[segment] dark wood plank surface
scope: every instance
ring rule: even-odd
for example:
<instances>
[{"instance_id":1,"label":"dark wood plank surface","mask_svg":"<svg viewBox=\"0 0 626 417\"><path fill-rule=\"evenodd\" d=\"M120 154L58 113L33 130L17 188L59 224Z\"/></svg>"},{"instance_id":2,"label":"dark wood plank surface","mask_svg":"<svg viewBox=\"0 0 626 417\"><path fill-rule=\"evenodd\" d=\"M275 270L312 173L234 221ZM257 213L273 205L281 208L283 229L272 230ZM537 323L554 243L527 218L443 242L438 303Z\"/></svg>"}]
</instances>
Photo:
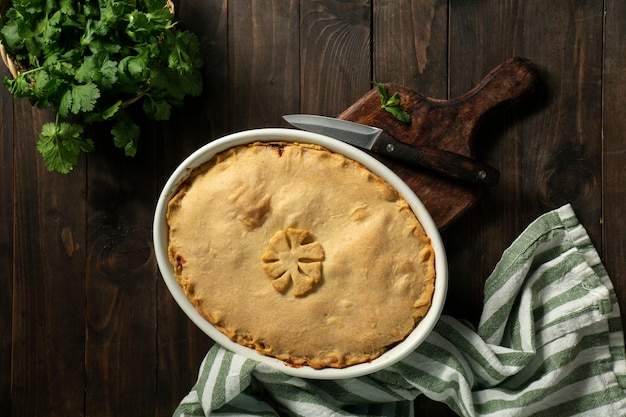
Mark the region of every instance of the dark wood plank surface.
<instances>
[{"instance_id":1,"label":"dark wood plank surface","mask_svg":"<svg viewBox=\"0 0 626 417\"><path fill-rule=\"evenodd\" d=\"M99 147L67 175L46 172L34 145L40 126L54 115L31 107L27 100L14 100L3 86L0 90L0 398L0 416L56 416L169 415L194 383L201 360L213 342L184 317L159 278L151 242L152 214L159 190L178 162L202 144L225 134L257 127L282 126L282 114L302 112L337 116L371 89L371 81L392 82L438 100L457 97L475 86L491 69L512 56L524 56L536 64L542 80L537 91L523 106L497 108L477 131L477 157L501 171L499 186L486 189L477 203L443 232L450 268L450 291L445 313L476 323L480 316L484 282L505 249L529 222L544 212L570 202L599 251L613 281L622 308L626 308L626 139L626 6L622 0L593 1L491 0L476 1L412 0L296 1L176 0L178 25L199 35L205 64L203 96L188 100L166 123L143 121L139 155L129 159L108 144L108 138L94 129ZM442 416L454 415L446 407L418 397L415 413Z\"/></svg>"}]
</instances>

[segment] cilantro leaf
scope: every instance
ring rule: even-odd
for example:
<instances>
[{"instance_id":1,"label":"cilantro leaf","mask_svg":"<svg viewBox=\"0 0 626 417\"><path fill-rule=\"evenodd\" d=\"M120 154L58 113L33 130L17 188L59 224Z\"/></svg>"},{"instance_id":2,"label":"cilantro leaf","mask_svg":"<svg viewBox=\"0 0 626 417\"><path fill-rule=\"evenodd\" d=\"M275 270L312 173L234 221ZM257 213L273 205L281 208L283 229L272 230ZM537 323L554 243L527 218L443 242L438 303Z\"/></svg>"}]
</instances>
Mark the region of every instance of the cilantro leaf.
<instances>
[{"instance_id":1,"label":"cilantro leaf","mask_svg":"<svg viewBox=\"0 0 626 417\"><path fill-rule=\"evenodd\" d=\"M379 94L381 102L381 108L393 115L396 119L406 123L411 123L411 118L410 114L405 111L401 106L399 94L396 92L390 98L385 84L374 81L372 83L375 85Z\"/></svg>"},{"instance_id":2,"label":"cilantro leaf","mask_svg":"<svg viewBox=\"0 0 626 417\"><path fill-rule=\"evenodd\" d=\"M17 98L28 97L31 93L31 87L29 77L25 74L20 74L17 78L13 79L5 78L4 83L7 87L10 92Z\"/></svg>"},{"instance_id":3,"label":"cilantro leaf","mask_svg":"<svg viewBox=\"0 0 626 417\"><path fill-rule=\"evenodd\" d=\"M124 82L131 83L138 80L144 80L149 72L148 66L149 62L149 57L148 50L141 48L138 54L124 57L119 63L118 68L121 77Z\"/></svg>"},{"instance_id":4,"label":"cilantro leaf","mask_svg":"<svg viewBox=\"0 0 626 417\"><path fill-rule=\"evenodd\" d=\"M103 120L107 120L113 117L120 109L122 105L122 100L118 100L117 102L105 109L101 112L101 116Z\"/></svg>"},{"instance_id":5,"label":"cilantro leaf","mask_svg":"<svg viewBox=\"0 0 626 417\"><path fill-rule=\"evenodd\" d=\"M60 116L65 117L69 117L72 107L72 92L69 88L65 88L61 93L58 107L57 112Z\"/></svg>"},{"instance_id":6,"label":"cilantro leaf","mask_svg":"<svg viewBox=\"0 0 626 417\"><path fill-rule=\"evenodd\" d=\"M94 148L93 141L82 137L83 127L79 125L68 123L56 123L47 123L43 125L37 144L37 149L43 157L46 168L50 171L57 171L62 173L66 173L70 172L77 162L81 152L89 152Z\"/></svg>"},{"instance_id":7,"label":"cilantro leaf","mask_svg":"<svg viewBox=\"0 0 626 417\"><path fill-rule=\"evenodd\" d=\"M140 131L140 127L131 121L126 112L124 112L116 123L111 130L114 140L114 145L125 150L124 151L126 156L135 156L137 149L137 143Z\"/></svg>"},{"instance_id":8,"label":"cilantro leaf","mask_svg":"<svg viewBox=\"0 0 626 417\"><path fill-rule=\"evenodd\" d=\"M86 57L76 72L75 79L79 82L84 83L95 82L99 87L109 88L114 85L117 79L117 62L110 60L107 55L101 54L95 54Z\"/></svg>"},{"instance_id":9,"label":"cilantro leaf","mask_svg":"<svg viewBox=\"0 0 626 417\"><path fill-rule=\"evenodd\" d=\"M95 79L98 75L98 66L94 55L86 57L83 62L77 70L74 77L78 82L85 83L95 81Z\"/></svg>"},{"instance_id":10,"label":"cilantro leaf","mask_svg":"<svg viewBox=\"0 0 626 417\"><path fill-rule=\"evenodd\" d=\"M18 3L6 11L6 17L3 21L3 26L0 32L2 36L2 41L9 51L18 52L17 56L20 60L29 58L28 51L24 51L26 40L34 36L33 29L29 23L29 13L26 7Z\"/></svg>"},{"instance_id":11,"label":"cilantro leaf","mask_svg":"<svg viewBox=\"0 0 626 417\"><path fill-rule=\"evenodd\" d=\"M384 108L387 112L391 113L396 119L401 121L405 123L409 123L411 122L411 118L409 114L401 108L400 107L392 106L388 106Z\"/></svg>"},{"instance_id":12,"label":"cilantro leaf","mask_svg":"<svg viewBox=\"0 0 626 417\"><path fill-rule=\"evenodd\" d=\"M377 90L379 94L381 103L381 106L385 106L387 102L389 99L387 90L386 86L382 83L379 83L375 81L371 82L377 87Z\"/></svg>"},{"instance_id":13,"label":"cilantro leaf","mask_svg":"<svg viewBox=\"0 0 626 417\"><path fill-rule=\"evenodd\" d=\"M71 112L77 114L80 112L89 112L94 109L96 101L100 96L100 92L97 86L93 83L90 83L82 85L74 85L71 90L72 101Z\"/></svg>"},{"instance_id":14,"label":"cilantro leaf","mask_svg":"<svg viewBox=\"0 0 626 417\"><path fill-rule=\"evenodd\" d=\"M60 10L63 14L68 15L70 16L75 14L76 12L74 8L73 1L71 0L60 0L59 2Z\"/></svg>"},{"instance_id":15,"label":"cilantro leaf","mask_svg":"<svg viewBox=\"0 0 626 417\"><path fill-rule=\"evenodd\" d=\"M99 20L95 20L89 19L86 23L82 37L81 35L80 44L82 46L86 46L90 44L93 40L103 36L107 34L108 30L107 25L103 21Z\"/></svg>"},{"instance_id":16,"label":"cilantro leaf","mask_svg":"<svg viewBox=\"0 0 626 417\"><path fill-rule=\"evenodd\" d=\"M144 101L143 108L145 113L150 117L156 120L165 120L169 119L171 112L171 104L166 100L153 97L148 94L148 99Z\"/></svg>"}]
</instances>

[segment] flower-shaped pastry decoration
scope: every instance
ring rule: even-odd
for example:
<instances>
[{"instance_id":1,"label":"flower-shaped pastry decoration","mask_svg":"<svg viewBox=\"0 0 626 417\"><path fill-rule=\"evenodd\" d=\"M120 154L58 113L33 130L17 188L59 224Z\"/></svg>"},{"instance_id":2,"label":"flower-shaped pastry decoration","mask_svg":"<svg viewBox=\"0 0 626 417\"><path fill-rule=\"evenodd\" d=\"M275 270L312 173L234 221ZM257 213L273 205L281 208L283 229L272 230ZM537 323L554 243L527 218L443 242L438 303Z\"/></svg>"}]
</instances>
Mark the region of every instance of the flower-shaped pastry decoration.
<instances>
[{"instance_id":1,"label":"flower-shaped pastry decoration","mask_svg":"<svg viewBox=\"0 0 626 417\"><path fill-rule=\"evenodd\" d=\"M280 230L272 236L262 257L262 266L264 270L271 279L274 289L282 293L292 281L294 285L293 292L294 296L302 296L312 289L315 284L321 280L322 262L324 258L324 250L319 242L309 240L310 230L290 228L286 230Z\"/></svg>"}]
</instances>

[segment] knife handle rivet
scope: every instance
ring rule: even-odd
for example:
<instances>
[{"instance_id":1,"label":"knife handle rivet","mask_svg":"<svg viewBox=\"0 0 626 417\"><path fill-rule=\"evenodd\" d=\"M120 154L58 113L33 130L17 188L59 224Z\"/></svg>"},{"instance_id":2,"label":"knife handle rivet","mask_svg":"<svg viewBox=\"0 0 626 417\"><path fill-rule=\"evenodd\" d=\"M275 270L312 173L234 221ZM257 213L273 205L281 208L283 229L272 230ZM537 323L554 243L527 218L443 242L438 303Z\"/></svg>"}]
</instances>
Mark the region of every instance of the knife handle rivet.
<instances>
[{"instance_id":1,"label":"knife handle rivet","mask_svg":"<svg viewBox=\"0 0 626 417\"><path fill-rule=\"evenodd\" d=\"M487 177L487 173L483 170L482 170L477 173L477 178L481 180L483 180Z\"/></svg>"},{"instance_id":2,"label":"knife handle rivet","mask_svg":"<svg viewBox=\"0 0 626 417\"><path fill-rule=\"evenodd\" d=\"M395 148L393 144L387 144L386 146L386 150L389 152L393 152Z\"/></svg>"}]
</instances>

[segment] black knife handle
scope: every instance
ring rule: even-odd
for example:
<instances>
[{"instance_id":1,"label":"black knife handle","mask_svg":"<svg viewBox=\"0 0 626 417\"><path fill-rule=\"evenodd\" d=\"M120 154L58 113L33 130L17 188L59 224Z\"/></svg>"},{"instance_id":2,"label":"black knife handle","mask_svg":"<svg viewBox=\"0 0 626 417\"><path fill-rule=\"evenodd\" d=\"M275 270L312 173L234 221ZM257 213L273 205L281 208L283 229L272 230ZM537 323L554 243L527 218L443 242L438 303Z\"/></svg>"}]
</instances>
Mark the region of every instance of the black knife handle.
<instances>
[{"instance_id":1,"label":"black knife handle","mask_svg":"<svg viewBox=\"0 0 626 417\"><path fill-rule=\"evenodd\" d=\"M372 147L372 151L384 155L402 162L410 166L423 168L459 180L484 185L491 186L497 184L499 180L499 172L495 169L472 158L467 157L463 155L448 151L414 146L408 145L395 139L390 135L383 131Z\"/></svg>"}]
</instances>

